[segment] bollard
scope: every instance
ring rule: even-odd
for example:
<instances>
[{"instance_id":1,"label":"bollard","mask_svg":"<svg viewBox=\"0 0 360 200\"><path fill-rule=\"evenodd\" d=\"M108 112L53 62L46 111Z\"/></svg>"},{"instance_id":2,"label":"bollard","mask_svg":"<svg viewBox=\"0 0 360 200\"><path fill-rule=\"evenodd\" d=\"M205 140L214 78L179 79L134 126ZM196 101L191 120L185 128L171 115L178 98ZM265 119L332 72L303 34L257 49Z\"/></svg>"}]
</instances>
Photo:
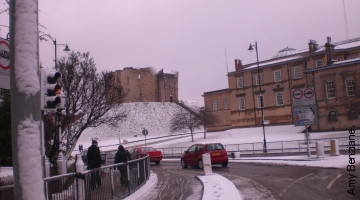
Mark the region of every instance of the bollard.
<instances>
[{"instance_id":1,"label":"bollard","mask_svg":"<svg viewBox=\"0 0 360 200\"><path fill-rule=\"evenodd\" d=\"M325 157L324 150L324 148L323 141L317 141L316 144L316 153L318 158L322 158Z\"/></svg>"},{"instance_id":2,"label":"bollard","mask_svg":"<svg viewBox=\"0 0 360 200\"><path fill-rule=\"evenodd\" d=\"M234 157L236 158L240 158L240 152L234 152Z\"/></svg>"},{"instance_id":3,"label":"bollard","mask_svg":"<svg viewBox=\"0 0 360 200\"><path fill-rule=\"evenodd\" d=\"M338 139L331 139L330 142L331 152L331 156L338 156L340 155L339 150Z\"/></svg>"},{"instance_id":4,"label":"bollard","mask_svg":"<svg viewBox=\"0 0 360 200\"><path fill-rule=\"evenodd\" d=\"M203 168L205 175L212 175L213 173L212 174L211 159L210 154L207 153L202 155Z\"/></svg>"},{"instance_id":5,"label":"bollard","mask_svg":"<svg viewBox=\"0 0 360 200\"><path fill-rule=\"evenodd\" d=\"M77 160L76 158L75 168L76 166L77 179L76 184L77 182L78 195L78 199L81 200L85 200L85 186L84 175L82 174L84 171L84 164L82 160L81 155L77 154L76 156Z\"/></svg>"}]
</instances>

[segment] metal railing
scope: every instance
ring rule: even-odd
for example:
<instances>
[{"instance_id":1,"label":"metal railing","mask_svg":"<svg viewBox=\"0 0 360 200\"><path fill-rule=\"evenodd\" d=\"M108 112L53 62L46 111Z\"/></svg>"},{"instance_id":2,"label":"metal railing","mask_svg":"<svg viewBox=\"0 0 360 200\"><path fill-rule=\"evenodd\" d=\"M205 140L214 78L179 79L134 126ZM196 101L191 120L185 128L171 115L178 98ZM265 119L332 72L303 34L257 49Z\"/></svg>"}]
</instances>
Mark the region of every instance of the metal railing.
<instances>
[{"instance_id":1,"label":"metal railing","mask_svg":"<svg viewBox=\"0 0 360 200\"><path fill-rule=\"evenodd\" d=\"M306 140L293 140L291 141L287 141L267 142L267 153L290 153L303 152L307 152L307 145ZM262 142L252 143L230 144L224 145L224 147L230 155L231 152L241 152L241 154L254 154L263 153L263 148L264 146ZM349 137L340 137L338 138L311 139L310 138L309 143L310 149L316 149L316 141L323 141L324 146L324 150L330 150L330 140L334 139L338 139L339 145L339 150L346 150L349 143ZM171 147L169 148L156 148L162 152L164 157L180 157L186 149L190 147ZM356 136L355 139L356 144L356 148L360 149L360 136Z\"/></svg>"},{"instance_id":2,"label":"metal railing","mask_svg":"<svg viewBox=\"0 0 360 200\"><path fill-rule=\"evenodd\" d=\"M51 200L74 200L83 199L87 200L110 199L122 199L130 195L142 186L149 179L150 173L150 167L149 156L144 157L124 163L109 165L95 169L85 171L82 173L72 173L44 178L46 199ZM0 199L10 200L14 199L14 189L13 184L9 186L0 186Z\"/></svg>"}]
</instances>

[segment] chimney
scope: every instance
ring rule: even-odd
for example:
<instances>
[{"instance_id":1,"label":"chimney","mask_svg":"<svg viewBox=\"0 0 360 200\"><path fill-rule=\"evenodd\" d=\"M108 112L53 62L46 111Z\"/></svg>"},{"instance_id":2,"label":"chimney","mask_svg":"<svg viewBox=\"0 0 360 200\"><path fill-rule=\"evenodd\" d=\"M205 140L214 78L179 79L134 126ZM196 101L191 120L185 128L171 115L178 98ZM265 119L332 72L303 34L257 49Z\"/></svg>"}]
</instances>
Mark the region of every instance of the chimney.
<instances>
[{"instance_id":1,"label":"chimney","mask_svg":"<svg viewBox=\"0 0 360 200\"><path fill-rule=\"evenodd\" d=\"M234 60L235 62L235 70L238 71L243 69L243 67L242 63L240 59L236 59Z\"/></svg>"},{"instance_id":2,"label":"chimney","mask_svg":"<svg viewBox=\"0 0 360 200\"><path fill-rule=\"evenodd\" d=\"M311 38L309 44L308 42L309 48L309 52L312 53L318 50L318 45L316 41L315 40L311 40Z\"/></svg>"},{"instance_id":3,"label":"chimney","mask_svg":"<svg viewBox=\"0 0 360 200\"><path fill-rule=\"evenodd\" d=\"M334 61L333 60L335 56L335 52L334 49L335 45L331 44L331 37L327 37L327 43L325 45L325 51L327 63L325 64L329 65L333 64Z\"/></svg>"}]
</instances>

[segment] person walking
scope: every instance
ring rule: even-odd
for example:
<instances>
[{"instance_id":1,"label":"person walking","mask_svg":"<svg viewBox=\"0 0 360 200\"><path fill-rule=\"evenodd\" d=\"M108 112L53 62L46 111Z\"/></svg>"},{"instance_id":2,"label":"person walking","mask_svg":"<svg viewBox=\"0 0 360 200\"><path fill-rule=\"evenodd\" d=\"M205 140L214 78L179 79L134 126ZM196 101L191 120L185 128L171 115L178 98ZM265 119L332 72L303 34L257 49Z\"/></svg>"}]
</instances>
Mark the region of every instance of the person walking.
<instances>
[{"instance_id":1,"label":"person walking","mask_svg":"<svg viewBox=\"0 0 360 200\"><path fill-rule=\"evenodd\" d=\"M132 160L130 153L126 150L125 150L124 146L120 145L116 154L115 155L115 159L114 164L127 162L128 161ZM125 165L121 166L119 166L118 169L120 172L121 177L120 178L120 182L122 185L127 187L128 185L128 179L127 166Z\"/></svg>"},{"instance_id":2,"label":"person walking","mask_svg":"<svg viewBox=\"0 0 360 200\"><path fill-rule=\"evenodd\" d=\"M92 144L88 149L87 156L87 160L88 164L87 165L87 169L89 170L93 169L98 168L101 166L101 158L100 151L98 145L97 147L98 143L95 139L94 141L93 139ZM93 191L96 187L97 184L98 189L101 185L101 181L99 171L98 169L97 171L91 172L91 188Z\"/></svg>"}]
</instances>

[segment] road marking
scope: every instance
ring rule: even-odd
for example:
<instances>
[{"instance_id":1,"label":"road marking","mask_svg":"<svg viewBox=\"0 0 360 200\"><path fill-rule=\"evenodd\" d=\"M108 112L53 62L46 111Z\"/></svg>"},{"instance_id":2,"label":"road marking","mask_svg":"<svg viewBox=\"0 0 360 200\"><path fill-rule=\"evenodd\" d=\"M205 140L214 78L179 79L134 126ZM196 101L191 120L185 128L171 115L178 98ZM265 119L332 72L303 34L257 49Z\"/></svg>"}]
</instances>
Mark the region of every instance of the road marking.
<instances>
[{"instance_id":1,"label":"road marking","mask_svg":"<svg viewBox=\"0 0 360 200\"><path fill-rule=\"evenodd\" d=\"M327 187L327 189L330 189L333 184L338 178L342 176L342 174L340 174L332 180L330 182Z\"/></svg>"},{"instance_id":2,"label":"road marking","mask_svg":"<svg viewBox=\"0 0 360 200\"><path fill-rule=\"evenodd\" d=\"M298 181L308 177L314 174L315 173L310 173L312 174L309 174L300 178L293 182L280 192L279 197L282 197L285 192L286 194L286 192L293 184L298 182Z\"/></svg>"}]
</instances>

